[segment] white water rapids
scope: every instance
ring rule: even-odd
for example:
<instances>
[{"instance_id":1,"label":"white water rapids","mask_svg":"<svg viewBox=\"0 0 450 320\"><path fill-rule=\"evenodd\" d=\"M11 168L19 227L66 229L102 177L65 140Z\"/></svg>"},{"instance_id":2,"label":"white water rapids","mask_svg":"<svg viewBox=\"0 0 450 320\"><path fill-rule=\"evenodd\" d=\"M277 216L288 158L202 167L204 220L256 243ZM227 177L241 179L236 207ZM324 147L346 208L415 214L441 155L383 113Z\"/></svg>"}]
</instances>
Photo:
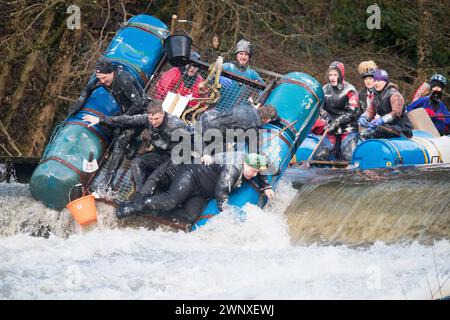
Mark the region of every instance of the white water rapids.
<instances>
[{"instance_id":1,"label":"white water rapids","mask_svg":"<svg viewBox=\"0 0 450 320\"><path fill-rule=\"evenodd\" d=\"M77 227L65 209L61 214L46 208L31 198L27 185L0 183L0 299L426 299L437 298L450 292L450 244L448 240L435 241L431 246L417 243L387 245L381 242L365 247L354 248L345 246L297 245L291 241L286 218L283 213L298 192L287 183L282 183L277 190L277 198L272 205L263 210L251 205L245 207L247 217L245 223L235 218L231 211L223 213L195 232L190 233L166 231L161 229L150 231L143 228L119 228L111 210L103 205L98 205L99 221L97 227L89 231L83 231ZM49 238L30 236L36 231L36 225L48 225Z\"/></svg>"}]
</instances>

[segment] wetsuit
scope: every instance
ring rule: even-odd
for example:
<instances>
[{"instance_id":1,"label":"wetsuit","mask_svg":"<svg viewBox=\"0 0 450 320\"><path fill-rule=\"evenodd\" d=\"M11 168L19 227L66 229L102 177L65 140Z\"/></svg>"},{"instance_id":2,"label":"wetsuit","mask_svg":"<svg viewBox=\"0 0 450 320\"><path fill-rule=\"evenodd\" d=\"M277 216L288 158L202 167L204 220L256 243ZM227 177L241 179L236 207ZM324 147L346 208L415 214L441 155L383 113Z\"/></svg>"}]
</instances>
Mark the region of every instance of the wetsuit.
<instances>
[{"instance_id":1,"label":"wetsuit","mask_svg":"<svg viewBox=\"0 0 450 320\"><path fill-rule=\"evenodd\" d=\"M325 98L321 113L328 124L327 127L329 130L327 135L323 140L316 152L314 158L317 160L329 160L334 153L337 160L342 160L350 161L354 150L356 148L358 136L358 126L357 122L358 108L358 94L354 86L344 80L344 67L342 63L334 63L329 67L337 70L339 75L337 86L332 86L330 82L323 87Z\"/></svg>"},{"instance_id":2,"label":"wetsuit","mask_svg":"<svg viewBox=\"0 0 450 320\"><path fill-rule=\"evenodd\" d=\"M114 77L110 86L108 87L100 83L97 77L93 76L86 86L82 91L78 100L69 110L69 115L73 115L81 109L94 90L102 86L111 93L121 108L121 113L131 116L145 112L147 98L142 87L132 75L128 71L124 70L120 67L116 67L114 71ZM127 153L127 157L130 158L135 154L134 144L130 144L137 136L138 132L132 129L128 129L120 132L116 131L114 143L111 153L111 158L107 168L107 175L105 179L105 184L108 185L112 182L115 173L121 164L125 150Z\"/></svg>"},{"instance_id":3,"label":"wetsuit","mask_svg":"<svg viewBox=\"0 0 450 320\"><path fill-rule=\"evenodd\" d=\"M125 128L132 128L136 129L140 132L144 129L148 130L150 138L150 142L155 149L151 151L140 155L133 159L131 167L132 177L135 183L136 191L140 192L145 182L148 175L165 161L170 159L172 149L179 141L172 141L172 134L177 130L186 135L191 135L186 124L177 117L164 111L164 119L160 126L155 128L150 123L146 114L131 116L126 115L111 117L100 117L100 123L114 127Z\"/></svg>"},{"instance_id":4,"label":"wetsuit","mask_svg":"<svg viewBox=\"0 0 450 320\"><path fill-rule=\"evenodd\" d=\"M243 157L238 155L228 161L224 161L228 154L224 153L215 156L216 162L208 167L202 164L185 164L178 166L175 173L171 184L167 191L148 197L143 201L134 201L119 207L116 213L119 218L123 218L138 213L157 211L169 211L174 210L181 206L190 211L190 215L197 217L201 214L201 210L197 210L197 208L203 208L209 199L215 198L219 209L222 210L224 205L227 201L232 190L240 186L243 180ZM272 187L268 182L268 176L258 175L259 184L261 192ZM196 197L195 203L196 207L194 211L186 205L186 200Z\"/></svg>"}]
</instances>

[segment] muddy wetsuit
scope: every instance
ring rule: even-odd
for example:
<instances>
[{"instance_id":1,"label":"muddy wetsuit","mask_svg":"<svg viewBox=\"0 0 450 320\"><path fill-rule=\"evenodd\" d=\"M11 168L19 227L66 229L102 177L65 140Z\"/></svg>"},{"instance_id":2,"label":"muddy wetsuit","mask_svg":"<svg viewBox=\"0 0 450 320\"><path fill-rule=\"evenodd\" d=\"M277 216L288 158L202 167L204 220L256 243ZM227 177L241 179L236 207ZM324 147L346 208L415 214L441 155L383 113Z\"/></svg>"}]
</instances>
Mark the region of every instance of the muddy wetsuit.
<instances>
[{"instance_id":1,"label":"muddy wetsuit","mask_svg":"<svg viewBox=\"0 0 450 320\"><path fill-rule=\"evenodd\" d=\"M227 129L243 129L244 131L248 129L261 127L263 124L260 114L257 109L247 103L240 103L240 104L227 111L220 112L213 109L202 114L198 121L201 121L203 133L209 129L219 129L224 135Z\"/></svg>"},{"instance_id":2,"label":"muddy wetsuit","mask_svg":"<svg viewBox=\"0 0 450 320\"><path fill-rule=\"evenodd\" d=\"M325 100L323 106L323 112L329 131L316 152L314 158L317 160L330 160L334 154L336 159L350 161L354 150L357 144L358 134L357 114L358 112L358 94L354 86L344 81L343 65L337 68L339 75L338 85L333 87L330 83L324 86L323 89L325 96Z\"/></svg>"},{"instance_id":3,"label":"muddy wetsuit","mask_svg":"<svg viewBox=\"0 0 450 320\"><path fill-rule=\"evenodd\" d=\"M125 128L133 128L140 132L144 129L148 130L151 144L154 148L152 151L142 154L133 159L131 167L132 177L135 183L136 191L140 192L143 187L147 177L154 170L167 160L170 159L172 149L179 141L172 141L172 135L176 130L180 130L187 135L190 135L188 128L184 122L177 117L169 114L165 111L163 121L160 126L156 128L151 125L146 114L131 116L125 115L113 117L100 117L100 123L114 127Z\"/></svg>"},{"instance_id":4,"label":"muddy wetsuit","mask_svg":"<svg viewBox=\"0 0 450 320\"><path fill-rule=\"evenodd\" d=\"M365 139L372 138L387 138L398 137L400 133L408 137L412 137L412 126L406 115L404 104L404 99L398 90L398 86L390 82L389 81L381 92L376 91L372 105L368 107L361 117L365 117L367 121L371 121L378 114L383 121L383 125L375 128L366 130L361 133L361 138Z\"/></svg>"},{"instance_id":5,"label":"muddy wetsuit","mask_svg":"<svg viewBox=\"0 0 450 320\"><path fill-rule=\"evenodd\" d=\"M116 67L114 71L114 77L110 87L108 87L100 83L97 77L91 78L87 85L83 90L78 100L69 110L69 115L73 115L81 109L94 90L102 86L110 92L121 108L121 113L131 116L145 112L147 102L147 98L142 87L137 81L129 72L124 70L120 67ZM128 129L120 132L115 130L115 140L111 154L111 159L108 164L107 173L104 184L108 185L112 182L114 175L121 163L125 151L128 158L133 158L135 151L134 144L130 143L139 134L133 129Z\"/></svg>"},{"instance_id":6,"label":"muddy wetsuit","mask_svg":"<svg viewBox=\"0 0 450 320\"><path fill-rule=\"evenodd\" d=\"M240 186L244 178L243 173L244 166L243 161L243 157L237 157L228 164L218 164L221 163L226 163L225 159L226 153L215 156L216 162L210 166L206 166L202 164L185 164L178 166L170 186L166 192L148 197L143 201L134 201L119 207L116 213L119 219L138 213L150 213L156 211L162 216L164 212L176 210L181 206L180 212L184 211L186 216L189 216L192 222L198 217L209 199L215 198L219 209L222 210L224 205L227 201L232 190ZM261 192L272 187L268 182L267 176L258 175L259 185Z\"/></svg>"}]
</instances>

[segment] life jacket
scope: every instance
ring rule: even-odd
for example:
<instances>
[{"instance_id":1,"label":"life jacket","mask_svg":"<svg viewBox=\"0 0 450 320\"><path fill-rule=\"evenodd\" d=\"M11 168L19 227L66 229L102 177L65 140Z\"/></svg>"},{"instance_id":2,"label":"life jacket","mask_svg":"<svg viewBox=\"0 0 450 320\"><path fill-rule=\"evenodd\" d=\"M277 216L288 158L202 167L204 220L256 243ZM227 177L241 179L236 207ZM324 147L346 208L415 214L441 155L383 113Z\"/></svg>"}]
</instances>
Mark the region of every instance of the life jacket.
<instances>
[{"instance_id":1,"label":"life jacket","mask_svg":"<svg viewBox=\"0 0 450 320\"><path fill-rule=\"evenodd\" d=\"M376 113L380 115L380 117L381 117L391 112L392 112L392 108L390 100L391 96L395 93L399 93L396 85L389 82L381 92L377 92L375 93L375 97L373 102L374 104ZM405 108L403 108L401 117L402 119L405 115Z\"/></svg>"},{"instance_id":2,"label":"life jacket","mask_svg":"<svg viewBox=\"0 0 450 320\"><path fill-rule=\"evenodd\" d=\"M323 86L323 89L325 97L324 104L323 106L324 110L328 112L331 117L336 118L336 117L349 112L348 103L348 93L352 91L356 93L357 92L354 86L344 81L342 85L340 90L338 85L338 87L334 87L330 84Z\"/></svg>"}]
</instances>

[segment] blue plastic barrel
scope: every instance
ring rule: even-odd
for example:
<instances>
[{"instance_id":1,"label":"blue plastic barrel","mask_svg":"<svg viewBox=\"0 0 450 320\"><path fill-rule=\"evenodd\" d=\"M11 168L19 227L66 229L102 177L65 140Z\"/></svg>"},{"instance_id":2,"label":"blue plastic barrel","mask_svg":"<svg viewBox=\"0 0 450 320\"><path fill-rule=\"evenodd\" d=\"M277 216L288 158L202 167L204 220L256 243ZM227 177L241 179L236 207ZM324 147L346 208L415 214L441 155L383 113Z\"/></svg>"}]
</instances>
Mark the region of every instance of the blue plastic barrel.
<instances>
[{"instance_id":1,"label":"blue plastic barrel","mask_svg":"<svg viewBox=\"0 0 450 320\"><path fill-rule=\"evenodd\" d=\"M369 139L358 145L354 152L352 162L357 168L364 170L378 168L391 167L401 165L408 165L425 164L429 163L429 156L427 151L422 144L419 144L409 139L403 138L394 138L392 139Z\"/></svg>"}]
</instances>

